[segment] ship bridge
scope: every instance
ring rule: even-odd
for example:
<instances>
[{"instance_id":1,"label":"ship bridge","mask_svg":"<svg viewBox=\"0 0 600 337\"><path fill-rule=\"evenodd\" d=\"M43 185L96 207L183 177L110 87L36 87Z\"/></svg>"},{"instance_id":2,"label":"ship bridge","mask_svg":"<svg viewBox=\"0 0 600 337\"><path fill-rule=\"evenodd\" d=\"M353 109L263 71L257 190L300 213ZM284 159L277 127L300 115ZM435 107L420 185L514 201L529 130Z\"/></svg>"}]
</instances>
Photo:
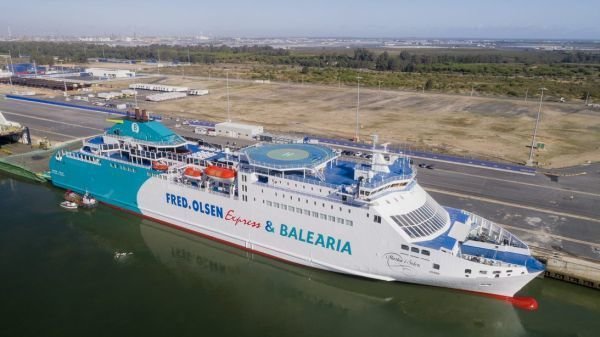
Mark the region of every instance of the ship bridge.
<instances>
[{"instance_id":1,"label":"ship bridge","mask_svg":"<svg viewBox=\"0 0 600 337\"><path fill-rule=\"evenodd\" d=\"M113 126L107 130L106 135L120 137L128 137L140 143L151 146L162 146L175 147L185 145L186 140L169 129L160 122L152 120L146 121L134 120L126 118L121 120Z\"/></svg>"}]
</instances>

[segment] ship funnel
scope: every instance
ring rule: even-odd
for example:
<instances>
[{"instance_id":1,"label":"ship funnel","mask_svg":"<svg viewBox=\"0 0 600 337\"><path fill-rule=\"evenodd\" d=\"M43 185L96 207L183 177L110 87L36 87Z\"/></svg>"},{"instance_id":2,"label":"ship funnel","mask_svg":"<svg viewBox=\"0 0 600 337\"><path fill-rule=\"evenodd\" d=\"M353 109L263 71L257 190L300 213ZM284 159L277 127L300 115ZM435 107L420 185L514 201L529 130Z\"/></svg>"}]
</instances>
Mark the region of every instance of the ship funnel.
<instances>
[{"instance_id":1,"label":"ship funnel","mask_svg":"<svg viewBox=\"0 0 600 337\"><path fill-rule=\"evenodd\" d=\"M135 119L138 120L141 118L140 110L137 106L135 109Z\"/></svg>"}]
</instances>

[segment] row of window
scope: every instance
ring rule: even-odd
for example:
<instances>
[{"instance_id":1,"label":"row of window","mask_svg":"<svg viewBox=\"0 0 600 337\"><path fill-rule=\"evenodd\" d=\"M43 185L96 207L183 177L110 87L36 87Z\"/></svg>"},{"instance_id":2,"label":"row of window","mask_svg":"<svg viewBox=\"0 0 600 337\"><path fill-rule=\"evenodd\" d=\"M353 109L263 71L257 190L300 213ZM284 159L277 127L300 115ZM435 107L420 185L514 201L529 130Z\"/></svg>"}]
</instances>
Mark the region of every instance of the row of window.
<instances>
[{"instance_id":1,"label":"row of window","mask_svg":"<svg viewBox=\"0 0 600 337\"><path fill-rule=\"evenodd\" d=\"M118 168L126 171L135 173L135 169L129 166L122 165L113 163L110 163L110 167L114 168Z\"/></svg>"},{"instance_id":2,"label":"row of window","mask_svg":"<svg viewBox=\"0 0 600 337\"><path fill-rule=\"evenodd\" d=\"M430 250L420 249L416 247L409 247L408 245L402 244L401 247L402 250L410 251L411 252L419 254L417 253L419 253L426 256L430 256Z\"/></svg>"},{"instance_id":3,"label":"row of window","mask_svg":"<svg viewBox=\"0 0 600 337\"><path fill-rule=\"evenodd\" d=\"M286 195L283 193L281 193L282 200L286 198ZM293 202L294 198L293 195L289 195L289 200L292 200ZM332 210L334 210L334 205L329 203L331 211ZM326 207L326 203L322 202L321 205L324 209ZM304 199L305 203L308 204L309 204L309 199ZM317 201L313 201L313 205L316 206L318 205ZM280 194L277 192L275 192L275 197L278 197ZM302 199L299 197L297 197L297 201L300 202L301 202ZM343 210L343 209L340 205L339 210L341 213ZM349 208L347 209L348 213L351 213L351 209ZM264 193L264 189L261 189L261 193Z\"/></svg>"},{"instance_id":4,"label":"row of window","mask_svg":"<svg viewBox=\"0 0 600 337\"><path fill-rule=\"evenodd\" d=\"M497 270L495 271L493 271L492 274L497 278L500 276L501 272L502 271ZM470 269L465 269L465 276L468 277L472 274L472 270ZM479 270L479 274L482 275L487 275L489 271L485 270ZM507 276L511 276L511 273L514 271L512 270L506 270Z\"/></svg>"},{"instance_id":5,"label":"row of window","mask_svg":"<svg viewBox=\"0 0 600 337\"><path fill-rule=\"evenodd\" d=\"M71 152L73 153L69 153L71 157L82 160L90 162L95 164L99 164L100 160L98 158L81 153L77 152Z\"/></svg>"},{"instance_id":6,"label":"row of window","mask_svg":"<svg viewBox=\"0 0 600 337\"><path fill-rule=\"evenodd\" d=\"M337 223L344 224L349 226L353 226L353 221L351 220L322 213L316 212L318 211L313 211L294 206L268 200L263 200L263 203L270 207L279 208L283 210L287 210L287 211L299 214L303 214L309 216L315 217L325 221L329 221L333 223Z\"/></svg>"}]
</instances>

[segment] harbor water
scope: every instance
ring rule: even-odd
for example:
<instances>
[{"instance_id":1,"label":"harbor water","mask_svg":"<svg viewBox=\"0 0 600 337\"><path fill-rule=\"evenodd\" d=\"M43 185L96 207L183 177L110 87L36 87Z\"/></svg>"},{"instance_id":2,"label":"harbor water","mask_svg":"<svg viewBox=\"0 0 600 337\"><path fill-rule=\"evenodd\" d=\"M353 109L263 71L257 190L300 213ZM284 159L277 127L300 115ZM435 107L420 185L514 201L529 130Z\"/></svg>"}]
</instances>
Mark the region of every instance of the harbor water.
<instances>
[{"instance_id":1,"label":"harbor water","mask_svg":"<svg viewBox=\"0 0 600 337\"><path fill-rule=\"evenodd\" d=\"M362 279L287 264L258 256L152 222L102 205L96 209L68 211L59 207L64 192L51 186L0 175L0 328L1 336L346 336L600 336L600 291L546 279L537 279L522 290L521 294L536 297L540 309L532 312L519 309L506 302L446 289Z\"/></svg>"}]
</instances>

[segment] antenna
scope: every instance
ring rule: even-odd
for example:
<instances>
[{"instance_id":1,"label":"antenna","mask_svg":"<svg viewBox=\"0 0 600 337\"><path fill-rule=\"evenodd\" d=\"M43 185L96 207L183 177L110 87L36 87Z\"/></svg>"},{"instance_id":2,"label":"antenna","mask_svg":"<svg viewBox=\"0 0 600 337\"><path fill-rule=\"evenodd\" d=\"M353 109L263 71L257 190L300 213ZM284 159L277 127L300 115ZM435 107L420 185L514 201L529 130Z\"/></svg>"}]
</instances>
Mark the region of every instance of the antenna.
<instances>
[{"instance_id":1,"label":"antenna","mask_svg":"<svg viewBox=\"0 0 600 337\"><path fill-rule=\"evenodd\" d=\"M226 69L226 87L227 105L227 121L230 122L231 122L230 113L230 108L229 89L229 78L228 73L229 75L229 69Z\"/></svg>"},{"instance_id":2,"label":"antenna","mask_svg":"<svg viewBox=\"0 0 600 337\"><path fill-rule=\"evenodd\" d=\"M527 162L529 166L533 165L533 156L534 148L536 140L537 132L542 106L543 101L544 91L548 89L544 88L541 88L538 90L541 90L541 94L538 111L535 125L532 140L529 158Z\"/></svg>"}]
</instances>

